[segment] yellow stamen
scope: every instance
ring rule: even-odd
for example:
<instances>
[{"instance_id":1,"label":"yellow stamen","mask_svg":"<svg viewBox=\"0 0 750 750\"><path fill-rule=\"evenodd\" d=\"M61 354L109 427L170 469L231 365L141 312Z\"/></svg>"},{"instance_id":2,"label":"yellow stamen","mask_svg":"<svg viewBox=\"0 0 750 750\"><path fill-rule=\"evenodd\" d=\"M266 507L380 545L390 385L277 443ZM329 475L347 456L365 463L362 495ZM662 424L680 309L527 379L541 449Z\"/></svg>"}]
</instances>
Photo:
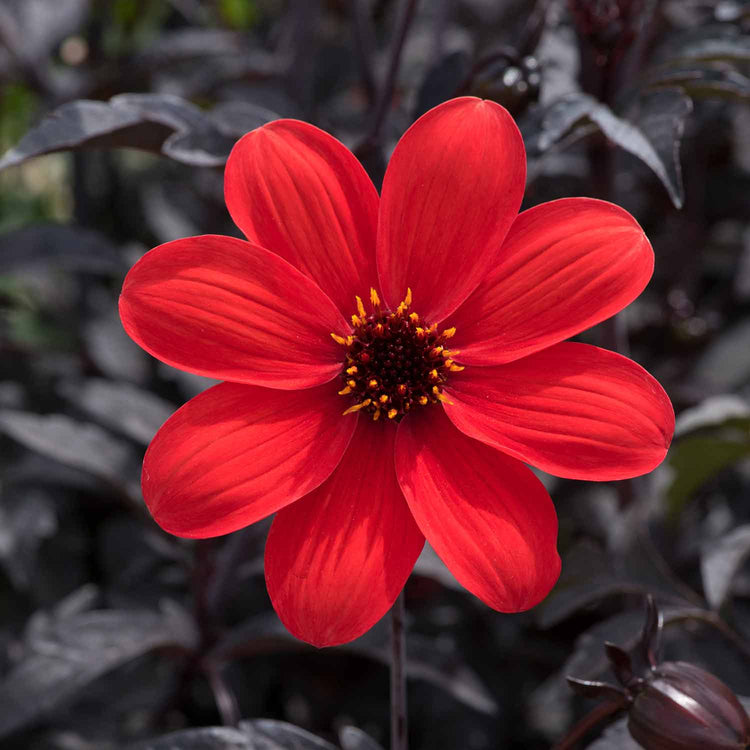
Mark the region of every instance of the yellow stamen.
<instances>
[{"instance_id":1,"label":"yellow stamen","mask_svg":"<svg viewBox=\"0 0 750 750\"><path fill-rule=\"evenodd\" d=\"M437 395L436 393L436 398L440 401L444 403L453 404L453 402L449 400L447 396L446 395L442 393L438 393Z\"/></svg>"},{"instance_id":2,"label":"yellow stamen","mask_svg":"<svg viewBox=\"0 0 750 750\"><path fill-rule=\"evenodd\" d=\"M446 329L442 332L442 336L447 339L452 337L454 336L456 332L456 328L455 327L451 327L447 329Z\"/></svg>"},{"instance_id":3,"label":"yellow stamen","mask_svg":"<svg viewBox=\"0 0 750 750\"><path fill-rule=\"evenodd\" d=\"M358 369L356 365L354 365L346 369L346 373L352 375L357 373Z\"/></svg>"},{"instance_id":4,"label":"yellow stamen","mask_svg":"<svg viewBox=\"0 0 750 750\"><path fill-rule=\"evenodd\" d=\"M382 394L379 398L380 403L384 404L388 402L389 398L386 394Z\"/></svg>"},{"instance_id":5,"label":"yellow stamen","mask_svg":"<svg viewBox=\"0 0 750 750\"><path fill-rule=\"evenodd\" d=\"M438 373L436 369L432 369L428 374L428 378L431 380L435 381L439 379L439 377Z\"/></svg>"},{"instance_id":6,"label":"yellow stamen","mask_svg":"<svg viewBox=\"0 0 750 750\"><path fill-rule=\"evenodd\" d=\"M373 388L377 388L378 386L378 382L377 380L373 378L368 381L368 387Z\"/></svg>"},{"instance_id":7,"label":"yellow stamen","mask_svg":"<svg viewBox=\"0 0 750 750\"><path fill-rule=\"evenodd\" d=\"M420 404L421 405L425 405L427 404L429 399L428 400L427 396L422 395L424 396L420 396L418 400Z\"/></svg>"},{"instance_id":8,"label":"yellow stamen","mask_svg":"<svg viewBox=\"0 0 750 750\"><path fill-rule=\"evenodd\" d=\"M367 399L362 402L358 404L352 406L345 410L341 415L345 415L356 412L364 408L365 408L371 404L371 399Z\"/></svg>"},{"instance_id":9,"label":"yellow stamen","mask_svg":"<svg viewBox=\"0 0 750 750\"><path fill-rule=\"evenodd\" d=\"M351 388L355 388L356 386L356 380L352 379L351 379L347 381L346 382L347 386L348 386Z\"/></svg>"},{"instance_id":10,"label":"yellow stamen","mask_svg":"<svg viewBox=\"0 0 750 750\"><path fill-rule=\"evenodd\" d=\"M398 394L402 396L406 394L407 392L407 386L404 384L398 384L396 389Z\"/></svg>"},{"instance_id":11,"label":"yellow stamen","mask_svg":"<svg viewBox=\"0 0 750 750\"><path fill-rule=\"evenodd\" d=\"M381 304L380 299L375 289L371 287L370 292L370 300L373 307L378 308Z\"/></svg>"},{"instance_id":12,"label":"yellow stamen","mask_svg":"<svg viewBox=\"0 0 750 750\"><path fill-rule=\"evenodd\" d=\"M338 391L338 395L347 395L351 393L352 392L352 388L347 385L343 390Z\"/></svg>"},{"instance_id":13,"label":"yellow stamen","mask_svg":"<svg viewBox=\"0 0 750 750\"><path fill-rule=\"evenodd\" d=\"M374 413L372 417L373 421L377 421L379 418L381 413L379 409L377 409Z\"/></svg>"},{"instance_id":14,"label":"yellow stamen","mask_svg":"<svg viewBox=\"0 0 750 750\"><path fill-rule=\"evenodd\" d=\"M363 304L362 300L359 296L355 296L356 301L358 313L361 318L366 318L366 311Z\"/></svg>"},{"instance_id":15,"label":"yellow stamen","mask_svg":"<svg viewBox=\"0 0 750 750\"><path fill-rule=\"evenodd\" d=\"M362 323L362 321L358 315L354 314L351 317L352 323L354 327L359 327Z\"/></svg>"},{"instance_id":16,"label":"yellow stamen","mask_svg":"<svg viewBox=\"0 0 750 750\"><path fill-rule=\"evenodd\" d=\"M335 342L341 345L347 345L347 339L334 333L330 333L331 336Z\"/></svg>"},{"instance_id":17,"label":"yellow stamen","mask_svg":"<svg viewBox=\"0 0 750 750\"><path fill-rule=\"evenodd\" d=\"M419 316L417 313L414 312L410 313L409 318L415 324L419 322Z\"/></svg>"},{"instance_id":18,"label":"yellow stamen","mask_svg":"<svg viewBox=\"0 0 750 750\"><path fill-rule=\"evenodd\" d=\"M398 410L394 408L388 411L387 415L389 419L393 419L398 414Z\"/></svg>"},{"instance_id":19,"label":"yellow stamen","mask_svg":"<svg viewBox=\"0 0 750 750\"><path fill-rule=\"evenodd\" d=\"M434 396L439 397L441 394L439 387L436 385L432 387L431 392L432 392Z\"/></svg>"},{"instance_id":20,"label":"yellow stamen","mask_svg":"<svg viewBox=\"0 0 750 750\"><path fill-rule=\"evenodd\" d=\"M404 304L408 307L411 305L412 301L412 292L410 288L407 288L407 293L404 300Z\"/></svg>"},{"instance_id":21,"label":"yellow stamen","mask_svg":"<svg viewBox=\"0 0 750 750\"><path fill-rule=\"evenodd\" d=\"M459 372L465 369L465 366L462 366L451 363L450 367L449 365L449 370L453 372Z\"/></svg>"}]
</instances>

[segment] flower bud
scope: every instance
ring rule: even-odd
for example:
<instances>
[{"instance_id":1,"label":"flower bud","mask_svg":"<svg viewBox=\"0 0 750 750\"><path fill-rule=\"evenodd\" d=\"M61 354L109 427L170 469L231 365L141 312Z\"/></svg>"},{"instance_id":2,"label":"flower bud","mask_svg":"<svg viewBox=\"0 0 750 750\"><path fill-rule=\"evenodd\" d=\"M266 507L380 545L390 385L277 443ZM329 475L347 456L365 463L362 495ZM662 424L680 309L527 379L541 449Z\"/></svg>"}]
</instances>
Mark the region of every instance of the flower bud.
<instances>
[{"instance_id":1,"label":"flower bud","mask_svg":"<svg viewBox=\"0 0 750 750\"><path fill-rule=\"evenodd\" d=\"M637 692L629 711L628 728L632 737L647 750L737 750L750 747L750 719L735 695L722 681L699 667L683 662L664 662L653 669Z\"/></svg>"}]
</instances>

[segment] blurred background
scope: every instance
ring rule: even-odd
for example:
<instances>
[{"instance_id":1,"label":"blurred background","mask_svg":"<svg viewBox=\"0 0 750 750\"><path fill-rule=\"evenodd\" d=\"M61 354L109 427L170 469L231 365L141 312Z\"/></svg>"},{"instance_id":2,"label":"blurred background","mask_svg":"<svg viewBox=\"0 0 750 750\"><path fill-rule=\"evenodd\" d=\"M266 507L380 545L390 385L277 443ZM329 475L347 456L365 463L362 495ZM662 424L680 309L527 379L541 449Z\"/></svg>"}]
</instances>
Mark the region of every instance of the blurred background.
<instances>
[{"instance_id":1,"label":"blurred background","mask_svg":"<svg viewBox=\"0 0 750 750\"><path fill-rule=\"evenodd\" d=\"M664 614L664 656L700 664L740 694L750 695L750 319L750 4L735 0L130 0L0 0L0 746L9 750L85 750L117 748L332 748L371 750L388 744L388 656L386 623L346 647L317 651L289 637L272 611L261 574L266 522L221 539L196 543L167 536L150 520L139 491L140 462L147 443L170 412L210 383L153 361L124 335L117 314L117 297L125 272L148 248L171 239L203 233L237 234L222 201L223 163L236 138L277 116L304 119L330 131L355 151L378 186L395 141L421 113L452 96L469 94L495 100L509 109L522 129L530 162L525 206L577 194L614 200L636 215L657 253L655 277L643 295L618 317L580 338L630 355L661 380L678 414L676 439L662 468L631 482L593 484L544 477L560 515L561 580L548 599L531 613L498 615L462 589L428 549L407 585L410 746L414 749L548 748L595 705L572 695L564 676L613 681L602 645L606 639L631 648L642 627L644 594L652 593ZM620 724L590 731L578 747L635 748Z\"/></svg>"}]
</instances>

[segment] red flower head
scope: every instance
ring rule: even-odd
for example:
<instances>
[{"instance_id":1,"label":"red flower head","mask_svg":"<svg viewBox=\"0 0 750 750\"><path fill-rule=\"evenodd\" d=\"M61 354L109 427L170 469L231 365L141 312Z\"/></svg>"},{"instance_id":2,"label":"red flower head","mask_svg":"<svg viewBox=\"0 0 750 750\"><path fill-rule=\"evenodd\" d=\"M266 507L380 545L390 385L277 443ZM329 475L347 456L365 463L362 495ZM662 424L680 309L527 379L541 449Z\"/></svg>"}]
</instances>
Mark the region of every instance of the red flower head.
<instances>
[{"instance_id":1,"label":"red flower head","mask_svg":"<svg viewBox=\"0 0 750 750\"><path fill-rule=\"evenodd\" d=\"M266 546L265 571L270 600L291 633L320 647L356 639L386 613L401 590L427 538L458 581L492 608L505 612L524 611L541 601L558 578L557 520L550 497L524 461L561 477L616 480L648 472L663 460L673 432L673 409L661 386L638 365L619 355L586 344L560 342L618 312L641 292L653 272L653 252L639 225L624 209L584 197L554 201L518 214L525 183L525 154L521 135L507 111L492 102L463 97L444 103L421 117L401 138L389 163L380 197L356 158L336 139L307 123L280 119L247 134L234 146L225 171L225 195L229 212L248 240L209 235L168 242L145 255L127 275L119 303L125 331L143 348L171 366L226 381L193 398L165 423L146 452L142 480L145 501L157 522L168 532L193 539L225 534L276 513Z\"/></svg>"}]
</instances>

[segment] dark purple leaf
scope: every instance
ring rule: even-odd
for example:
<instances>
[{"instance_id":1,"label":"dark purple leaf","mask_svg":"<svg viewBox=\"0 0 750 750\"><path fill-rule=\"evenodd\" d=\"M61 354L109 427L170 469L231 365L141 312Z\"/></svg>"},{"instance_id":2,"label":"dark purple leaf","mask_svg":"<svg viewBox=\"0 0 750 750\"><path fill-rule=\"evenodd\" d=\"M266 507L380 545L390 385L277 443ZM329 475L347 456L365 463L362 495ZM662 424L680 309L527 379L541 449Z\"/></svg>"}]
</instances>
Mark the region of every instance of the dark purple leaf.
<instances>
[{"instance_id":1,"label":"dark purple leaf","mask_svg":"<svg viewBox=\"0 0 750 750\"><path fill-rule=\"evenodd\" d=\"M679 89L664 89L643 95L636 114L631 121L617 116L611 109L588 94L572 93L554 102L542 113L540 125L526 134L527 143L531 156L538 156L560 141L576 127L587 121L595 124L609 140L640 159L657 175L667 190L674 205L681 208L684 197L679 159L679 148L687 116L692 110L691 100Z\"/></svg>"},{"instance_id":2,"label":"dark purple leaf","mask_svg":"<svg viewBox=\"0 0 750 750\"><path fill-rule=\"evenodd\" d=\"M117 667L155 649L177 647L188 650L196 645L196 636L192 623L182 610L170 605L157 612L138 610L104 610L70 614L60 610L52 616L41 616L34 619L27 633L23 657L0 683L0 704L4 707L0 717L0 737L33 723L73 697L83 688L99 677Z\"/></svg>"},{"instance_id":3,"label":"dark purple leaf","mask_svg":"<svg viewBox=\"0 0 750 750\"><path fill-rule=\"evenodd\" d=\"M178 407L151 393L126 382L108 380L100 378L92 378L80 383L69 382L63 385L61 389L63 394L91 417L106 426L144 444L148 444L164 422Z\"/></svg>"},{"instance_id":4,"label":"dark purple leaf","mask_svg":"<svg viewBox=\"0 0 750 750\"><path fill-rule=\"evenodd\" d=\"M26 447L67 466L86 471L98 477L117 483L121 482L133 460L135 454L128 445L94 424L78 421L61 414L42 415L15 410L0 410L0 431L17 441Z\"/></svg>"},{"instance_id":5,"label":"dark purple leaf","mask_svg":"<svg viewBox=\"0 0 750 750\"><path fill-rule=\"evenodd\" d=\"M712 65L708 63L701 67L683 67L675 69L661 69L649 75L647 84L648 88L667 87L678 87L693 99L710 98L737 100L745 100L750 98L750 79L730 66L724 63Z\"/></svg>"},{"instance_id":6,"label":"dark purple leaf","mask_svg":"<svg viewBox=\"0 0 750 750\"><path fill-rule=\"evenodd\" d=\"M64 150L97 147L126 147L161 153L180 162L195 166L222 167L235 141L247 131L276 117L272 112L246 103L221 106L217 113L206 113L188 101L172 95L150 94L122 94L114 97L108 102L81 100L64 104L45 118L0 159L0 170L20 164L32 157Z\"/></svg>"}]
</instances>

